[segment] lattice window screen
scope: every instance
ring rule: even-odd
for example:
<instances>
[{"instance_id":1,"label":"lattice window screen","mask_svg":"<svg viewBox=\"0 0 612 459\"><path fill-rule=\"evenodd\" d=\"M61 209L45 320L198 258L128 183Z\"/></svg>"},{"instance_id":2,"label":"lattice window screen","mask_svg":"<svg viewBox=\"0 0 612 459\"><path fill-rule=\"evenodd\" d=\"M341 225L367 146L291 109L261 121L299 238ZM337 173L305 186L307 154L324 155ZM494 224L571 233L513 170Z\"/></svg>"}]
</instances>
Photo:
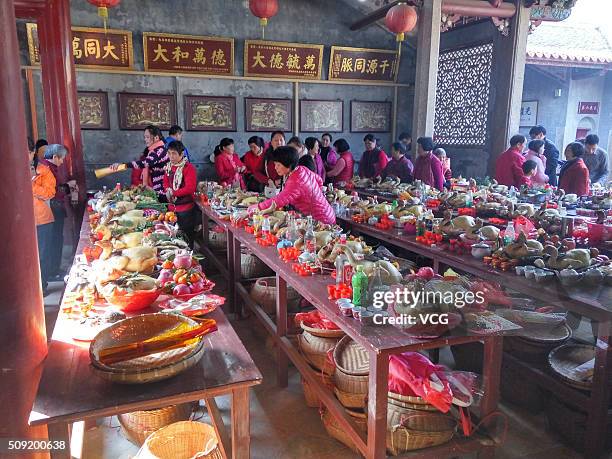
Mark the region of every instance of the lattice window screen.
<instances>
[{"instance_id":1,"label":"lattice window screen","mask_svg":"<svg viewBox=\"0 0 612 459\"><path fill-rule=\"evenodd\" d=\"M485 145L488 122L488 111L493 52L493 43L489 43L473 47L442 52L439 58L439 63L434 124L435 139L437 143L456 146L480 146Z\"/></svg>"}]
</instances>

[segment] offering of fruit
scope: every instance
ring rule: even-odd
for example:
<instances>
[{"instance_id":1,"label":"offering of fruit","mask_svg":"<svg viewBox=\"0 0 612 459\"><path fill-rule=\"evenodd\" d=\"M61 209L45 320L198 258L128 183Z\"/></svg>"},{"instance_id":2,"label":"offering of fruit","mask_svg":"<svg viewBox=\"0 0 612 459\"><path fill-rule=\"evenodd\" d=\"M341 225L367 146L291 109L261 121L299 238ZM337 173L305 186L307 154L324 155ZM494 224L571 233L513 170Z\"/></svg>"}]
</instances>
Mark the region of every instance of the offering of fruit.
<instances>
[{"instance_id":1,"label":"offering of fruit","mask_svg":"<svg viewBox=\"0 0 612 459\"><path fill-rule=\"evenodd\" d=\"M201 293L209 291L214 287L214 283L206 278L199 263L192 255L190 251L178 251L173 260L168 259L163 262L158 281L162 287L164 292L179 297L192 296Z\"/></svg>"}]
</instances>

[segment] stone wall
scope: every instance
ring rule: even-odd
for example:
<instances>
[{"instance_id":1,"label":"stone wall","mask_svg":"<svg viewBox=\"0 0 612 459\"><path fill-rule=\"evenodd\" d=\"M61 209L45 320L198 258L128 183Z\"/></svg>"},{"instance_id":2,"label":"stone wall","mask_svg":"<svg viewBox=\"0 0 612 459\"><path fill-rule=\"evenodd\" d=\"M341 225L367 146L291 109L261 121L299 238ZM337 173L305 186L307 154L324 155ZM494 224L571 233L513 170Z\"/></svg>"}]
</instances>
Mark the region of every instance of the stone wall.
<instances>
[{"instance_id":1,"label":"stone wall","mask_svg":"<svg viewBox=\"0 0 612 459\"><path fill-rule=\"evenodd\" d=\"M244 132L244 96L293 98L293 85L285 82L138 75L83 72L77 71L77 82L79 90L99 90L108 92L111 131L82 131L88 187L96 187L110 183L97 181L92 174L94 168L117 161L127 161L139 155L143 147L142 132L119 130L116 94L123 91L132 92L175 93L177 101L178 123L184 127L183 96L187 94L200 95L231 95L237 98L237 132L226 133L204 132L184 132L184 139L194 162L200 171L200 178L211 175L211 164L206 160L220 139L226 135L235 139L237 151L241 153L248 149L246 140L256 133ZM244 39L260 39L261 31L258 20L248 11L247 2L236 0L175 0L171 2L163 0L140 0L136 2L123 2L117 7L110 10L109 19L111 28L131 30L133 34L135 66L137 70L143 70L142 31L233 37L235 41L235 75L243 75ZM331 45L393 49L396 45L393 35L375 25L355 32L349 30L350 23L363 15L340 1L312 0L283 0L278 15L271 19L266 31L266 40L324 44L323 74L325 80ZM344 100L344 132L334 134L334 138L346 137L358 159L363 151L362 133L350 133L350 100L393 101L393 87L299 83L300 98L339 99ZM101 27L101 21L94 8L86 2L71 2L72 23L76 26ZM400 88L398 94L398 112L397 133L410 129L412 122L412 91L407 88ZM402 56L399 82L414 83L414 51L405 46ZM35 70L39 135L44 136L44 118L40 84L41 73ZM20 21L18 25L22 51L22 63L27 64L27 42L25 38L25 24ZM392 141L390 132L378 135L387 150ZM122 181L128 182L127 174L122 174ZM109 182L116 182L117 176L109 178ZM269 139L269 133L261 133L264 138ZM299 134L302 138L310 134Z\"/></svg>"}]
</instances>

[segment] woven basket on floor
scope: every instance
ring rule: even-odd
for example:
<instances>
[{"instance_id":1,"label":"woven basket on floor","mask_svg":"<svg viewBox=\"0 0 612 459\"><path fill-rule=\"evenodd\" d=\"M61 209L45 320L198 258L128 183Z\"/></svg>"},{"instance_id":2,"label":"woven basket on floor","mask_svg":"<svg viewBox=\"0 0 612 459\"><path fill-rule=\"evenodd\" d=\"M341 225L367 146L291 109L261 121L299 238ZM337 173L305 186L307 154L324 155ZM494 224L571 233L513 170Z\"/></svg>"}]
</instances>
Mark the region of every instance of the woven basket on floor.
<instances>
[{"instance_id":1,"label":"woven basket on floor","mask_svg":"<svg viewBox=\"0 0 612 459\"><path fill-rule=\"evenodd\" d=\"M396 405L403 408L414 409L424 411L438 411L433 405L429 404L422 398L418 396L407 396L391 392L388 392L388 402Z\"/></svg>"},{"instance_id":2,"label":"woven basket on floor","mask_svg":"<svg viewBox=\"0 0 612 459\"><path fill-rule=\"evenodd\" d=\"M211 250L227 250L227 234L224 230L220 230L220 228L215 226L210 228L209 233L209 238L208 245Z\"/></svg>"},{"instance_id":3,"label":"woven basket on floor","mask_svg":"<svg viewBox=\"0 0 612 459\"><path fill-rule=\"evenodd\" d=\"M266 313L271 315L276 314L276 277L260 277L253 285L250 292L250 297L263 308ZM295 312L299 311L299 305L301 297L293 287L287 285L287 308L288 312Z\"/></svg>"},{"instance_id":4,"label":"woven basket on floor","mask_svg":"<svg viewBox=\"0 0 612 459\"><path fill-rule=\"evenodd\" d=\"M571 329L564 324L554 327L526 327L516 336L509 336L504 339L504 350L521 359L530 362L544 362L547 356L552 349L562 344L571 337Z\"/></svg>"},{"instance_id":5,"label":"woven basket on floor","mask_svg":"<svg viewBox=\"0 0 612 459\"><path fill-rule=\"evenodd\" d=\"M399 424L387 429L386 440L387 450L393 455L398 455L411 451L440 445L450 441L454 434L457 424L454 418L446 416L437 420L438 428L429 428L425 430L412 426L417 426L422 423L417 420L417 416L431 417L431 413L420 415L416 415L404 423L410 427Z\"/></svg>"},{"instance_id":6,"label":"woven basket on floor","mask_svg":"<svg viewBox=\"0 0 612 459\"><path fill-rule=\"evenodd\" d=\"M352 408L357 408L362 406L367 397L368 391L369 369L369 357L367 351L360 345L354 341L347 335L338 342L333 352L334 366L334 381L336 388L336 394L341 402L346 406Z\"/></svg>"},{"instance_id":7,"label":"woven basket on floor","mask_svg":"<svg viewBox=\"0 0 612 459\"><path fill-rule=\"evenodd\" d=\"M153 410L147 410L128 413L118 415L118 419L121 426L121 431L127 439L139 446L141 446L148 436L161 428L173 423L189 419L192 412L192 404L188 403L187 404L173 405Z\"/></svg>"},{"instance_id":8,"label":"woven basket on floor","mask_svg":"<svg viewBox=\"0 0 612 459\"><path fill-rule=\"evenodd\" d=\"M321 416L325 428L329 435L342 443L354 451L360 453L357 447L344 428L340 426L335 416L327 410L324 410ZM353 419L357 427L364 432L367 432L367 418L365 413L347 409L346 411Z\"/></svg>"},{"instance_id":9,"label":"woven basket on floor","mask_svg":"<svg viewBox=\"0 0 612 459\"><path fill-rule=\"evenodd\" d=\"M338 339L334 338L325 338L318 336L314 336L304 330L303 334L297 335L299 349L309 363L318 370L322 371L327 374L331 375L333 371L333 366L327 362L327 354L330 350L334 349L338 342Z\"/></svg>"},{"instance_id":10,"label":"woven basket on floor","mask_svg":"<svg viewBox=\"0 0 612 459\"><path fill-rule=\"evenodd\" d=\"M317 408L321 406L321 402L319 397L310 384L305 378L301 378L306 404L308 407ZM326 386L329 390L333 390L333 382L331 377L318 371L317 376L320 380L324 386Z\"/></svg>"},{"instance_id":11,"label":"woven basket on floor","mask_svg":"<svg viewBox=\"0 0 612 459\"><path fill-rule=\"evenodd\" d=\"M346 392L334 387L334 393L340 402L345 408L352 409L363 409L367 408L368 402L368 393L360 393Z\"/></svg>"},{"instance_id":12,"label":"woven basket on floor","mask_svg":"<svg viewBox=\"0 0 612 459\"><path fill-rule=\"evenodd\" d=\"M181 421L162 428L148 437L136 456L135 459L191 459L195 457L199 459L224 459L218 446L218 439L214 429L211 425L203 423L191 421Z\"/></svg>"},{"instance_id":13,"label":"woven basket on floor","mask_svg":"<svg viewBox=\"0 0 612 459\"><path fill-rule=\"evenodd\" d=\"M390 429L397 425L403 425L408 428L429 431L443 430L448 423L446 419L448 416L438 411L426 410L422 410L400 406L388 399L387 410L387 427ZM422 405L426 407L431 405Z\"/></svg>"},{"instance_id":14,"label":"woven basket on floor","mask_svg":"<svg viewBox=\"0 0 612 459\"><path fill-rule=\"evenodd\" d=\"M248 250L243 248L241 255L241 274L243 278L256 278L268 276L274 272L262 261Z\"/></svg>"},{"instance_id":15,"label":"woven basket on floor","mask_svg":"<svg viewBox=\"0 0 612 459\"><path fill-rule=\"evenodd\" d=\"M584 390L590 390L592 385L592 380L585 381L581 380L574 373L575 368L592 359L595 357L595 347L590 345L574 344L565 344L554 349L549 353L548 361L553 373L567 384L576 388Z\"/></svg>"}]
</instances>

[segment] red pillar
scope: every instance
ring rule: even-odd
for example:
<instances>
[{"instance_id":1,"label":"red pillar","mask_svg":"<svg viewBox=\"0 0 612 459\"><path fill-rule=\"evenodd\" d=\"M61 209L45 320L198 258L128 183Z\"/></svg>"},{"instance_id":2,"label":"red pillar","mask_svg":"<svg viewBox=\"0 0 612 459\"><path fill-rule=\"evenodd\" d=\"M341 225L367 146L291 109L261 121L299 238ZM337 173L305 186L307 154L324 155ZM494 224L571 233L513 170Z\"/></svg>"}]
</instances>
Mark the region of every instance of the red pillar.
<instances>
[{"instance_id":1,"label":"red pillar","mask_svg":"<svg viewBox=\"0 0 612 459\"><path fill-rule=\"evenodd\" d=\"M0 69L0 125L10 127L11 138L18 143L5 146L2 153L2 166L0 170L0 213L3 217L0 226L3 260L0 264L0 367L2 371L0 378L0 437L34 436L33 431L27 428L27 421L36 389L38 366L47 352L44 313L37 250L31 183L27 154L27 135L22 84L20 74L19 51L13 0L2 0L0 4L0 53L3 57L3 64Z\"/></svg>"},{"instance_id":2,"label":"red pillar","mask_svg":"<svg viewBox=\"0 0 612 459\"><path fill-rule=\"evenodd\" d=\"M38 28L41 63L47 137L50 143L60 143L66 146L69 151L66 163L66 171L72 178L76 179L80 190L80 200L84 202L85 192L85 173L78 107L76 78L72 50L72 38L69 0L49 0L44 13L38 20Z\"/></svg>"}]
</instances>

